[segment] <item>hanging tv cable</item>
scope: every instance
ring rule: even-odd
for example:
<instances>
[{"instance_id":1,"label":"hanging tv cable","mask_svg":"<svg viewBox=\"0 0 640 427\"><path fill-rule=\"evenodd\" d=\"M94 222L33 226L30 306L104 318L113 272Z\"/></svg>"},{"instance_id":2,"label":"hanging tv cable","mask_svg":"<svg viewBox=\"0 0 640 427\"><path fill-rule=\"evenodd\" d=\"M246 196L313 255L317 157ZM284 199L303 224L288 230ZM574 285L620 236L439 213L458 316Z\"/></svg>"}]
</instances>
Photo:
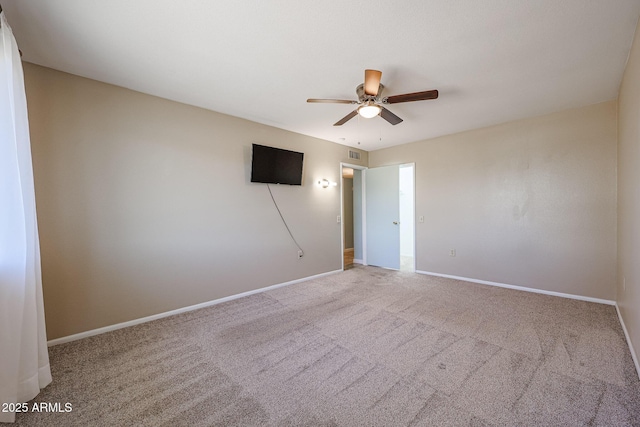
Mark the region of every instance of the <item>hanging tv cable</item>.
<instances>
[{"instance_id":1,"label":"hanging tv cable","mask_svg":"<svg viewBox=\"0 0 640 427\"><path fill-rule=\"evenodd\" d=\"M298 257L302 257L305 253L296 240L288 226L276 202L271 190L270 185L271 184L267 184L267 187L273 202L279 214L281 219L291 238L298 248L300 252Z\"/></svg>"}]
</instances>

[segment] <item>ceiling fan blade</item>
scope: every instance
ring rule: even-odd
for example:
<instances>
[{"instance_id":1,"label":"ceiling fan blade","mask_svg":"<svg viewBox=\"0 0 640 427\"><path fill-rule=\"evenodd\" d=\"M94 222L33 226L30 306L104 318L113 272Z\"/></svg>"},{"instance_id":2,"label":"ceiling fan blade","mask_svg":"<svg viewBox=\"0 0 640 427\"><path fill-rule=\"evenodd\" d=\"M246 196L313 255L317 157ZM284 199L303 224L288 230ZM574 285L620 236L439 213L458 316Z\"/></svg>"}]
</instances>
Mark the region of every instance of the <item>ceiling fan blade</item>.
<instances>
[{"instance_id":1,"label":"ceiling fan blade","mask_svg":"<svg viewBox=\"0 0 640 427\"><path fill-rule=\"evenodd\" d=\"M387 109L383 107L381 107L381 109L380 116L391 124L396 125L402 122L403 120Z\"/></svg>"},{"instance_id":2,"label":"ceiling fan blade","mask_svg":"<svg viewBox=\"0 0 640 427\"><path fill-rule=\"evenodd\" d=\"M438 90L428 90L430 91L425 91L405 94L390 96L386 98L385 103L388 104L417 101L434 99L438 98Z\"/></svg>"},{"instance_id":3,"label":"ceiling fan blade","mask_svg":"<svg viewBox=\"0 0 640 427\"><path fill-rule=\"evenodd\" d=\"M333 125L335 126L340 126L342 125L357 115L358 113L357 109L351 112L340 120Z\"/></svg>"},{"instance_id":4,"label":"ceiling fan blade","mask_svg":"<svg viewBox=\"0 0 640 427\"><path fill-rule=\"evenodd\" d=\"M366 69L365 72L365 80L364 85L365 95L376 96L378 93L381 77L382 71Z\"/></svg>"},{"instance_id":5,"label":"ceiling fan blade","mask_svg":"<svg viewBox=\"0 0 640 427\"><path fill-rule=\"evenodd\" d=\"M329 103L350 104L357 104L358 102L359 101L350 100L330 99L307 99L308 104L309 103Z\"/></svg>"}]
</instances>

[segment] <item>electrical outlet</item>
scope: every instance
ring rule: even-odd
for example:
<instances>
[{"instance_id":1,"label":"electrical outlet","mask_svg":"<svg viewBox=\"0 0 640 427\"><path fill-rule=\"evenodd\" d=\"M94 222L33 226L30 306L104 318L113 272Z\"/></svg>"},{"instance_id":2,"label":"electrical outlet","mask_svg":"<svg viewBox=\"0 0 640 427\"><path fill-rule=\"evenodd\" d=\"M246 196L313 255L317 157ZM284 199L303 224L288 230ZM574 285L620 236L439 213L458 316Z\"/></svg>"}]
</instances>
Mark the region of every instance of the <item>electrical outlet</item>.
<instances>
[{"instance_id":1,"label":"electrical outlet","mask_svg":"<svg viewBox=\"0 0 640 427\"><path fill-rule=\"evenodd\" d=\"M298 253L298 259L302 258L304 254L302 250L299 250Z\"/></svg>"},{"instance_id":2,"label":"electrical outlet","mask_svg":"<svg viewBox=\"0 0 640 427\"><path fill-rule=\"evenodd\" d=\"M456 249L451 249L450 252L450 256L452 257L456 257Z\"/></svg>"},{"instance_id":3,"label":"electrical outlet","mask_svg":"<svg viewBox=\"0 0 640 427\"><path fill-rule=\"evenodd\" d=\"M341 217L339 214L337 217L337 223L341 223Z\"/></svg>"},{"instance_id":4,"label":"electrical outlet","mask_svg":"<svg viewBox=\"0 0 640 427\"><path fill-rule=\"evenodd\" d=\"M419 217L419 221L420 223L424 223L424 216L422 215L420 216Z\"/></svg>"}]
</instances>

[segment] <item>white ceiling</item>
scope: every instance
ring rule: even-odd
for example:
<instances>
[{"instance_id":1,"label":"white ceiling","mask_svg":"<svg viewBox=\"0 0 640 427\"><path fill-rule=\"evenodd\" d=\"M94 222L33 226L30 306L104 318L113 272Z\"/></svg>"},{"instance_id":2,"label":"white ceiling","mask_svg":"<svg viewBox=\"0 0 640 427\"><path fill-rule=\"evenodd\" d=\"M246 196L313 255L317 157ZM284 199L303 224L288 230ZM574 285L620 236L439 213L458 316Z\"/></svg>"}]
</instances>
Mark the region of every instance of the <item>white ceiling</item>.
<instances>
[{"instance_id":1,"label":"white ceiling","mask_svg":"<svg viewBox=\"0 0 640 427\"><path fill-rule=\"evenodd\" d=\"M0 0L26 61L59 70L327 140L371 150L615 99L640 11L640 0L405 0L331 0L313 1L291 0L179 1L157 0ZM379 117L372 119L355 118L339 128L331 125L354 109L353 105L305 103L307 98L356 99L355 87L363 81L365 67L381 70L387 96L438 88L440 99L392 105L388 108L405 121L394 127Z\"/></svg>"}]
</instances>

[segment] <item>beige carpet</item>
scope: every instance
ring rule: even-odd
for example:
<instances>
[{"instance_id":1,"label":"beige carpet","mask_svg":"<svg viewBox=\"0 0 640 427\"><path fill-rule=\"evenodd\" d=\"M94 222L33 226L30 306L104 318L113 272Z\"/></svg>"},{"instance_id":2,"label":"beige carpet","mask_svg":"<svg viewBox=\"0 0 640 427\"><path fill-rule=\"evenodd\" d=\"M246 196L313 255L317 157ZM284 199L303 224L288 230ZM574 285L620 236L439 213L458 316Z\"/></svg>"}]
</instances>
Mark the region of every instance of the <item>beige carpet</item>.
<instances>
[{"instance_id":1,"label":"beige carpet","mask_svg":"<svg viewBox=\"0 0 640 427\"><path fill-rule=\"evenodd\" d=\"M523 426L640 425L640 384L614 307L376 268L357 266L342 273L255 295L219 305L51 348L51 362L54 380L33 402L72 403L72 413L18 413L18 425L41 426L200 426L215 425L476 426Z\"/></svg>"}]
</instances>

